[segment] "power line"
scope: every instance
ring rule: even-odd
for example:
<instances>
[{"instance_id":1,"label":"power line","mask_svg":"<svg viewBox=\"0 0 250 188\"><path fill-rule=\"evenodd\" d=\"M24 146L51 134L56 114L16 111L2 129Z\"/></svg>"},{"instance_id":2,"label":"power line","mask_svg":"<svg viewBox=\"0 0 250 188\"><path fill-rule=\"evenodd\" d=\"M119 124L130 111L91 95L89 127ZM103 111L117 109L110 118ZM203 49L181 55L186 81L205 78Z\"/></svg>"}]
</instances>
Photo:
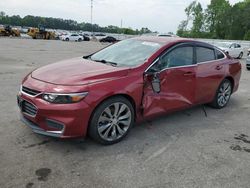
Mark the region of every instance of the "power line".
<instances>
[{"instance_id":1,"label":"power line","mask_svg":"<svg viewBox=\"0 0 250 188\"><path fill-rule=\"evenodd\" d=\"M93 0L91 0L91 22L92 32L92 36L94 32L93 31Z\"/></svg>"}]
</instances>

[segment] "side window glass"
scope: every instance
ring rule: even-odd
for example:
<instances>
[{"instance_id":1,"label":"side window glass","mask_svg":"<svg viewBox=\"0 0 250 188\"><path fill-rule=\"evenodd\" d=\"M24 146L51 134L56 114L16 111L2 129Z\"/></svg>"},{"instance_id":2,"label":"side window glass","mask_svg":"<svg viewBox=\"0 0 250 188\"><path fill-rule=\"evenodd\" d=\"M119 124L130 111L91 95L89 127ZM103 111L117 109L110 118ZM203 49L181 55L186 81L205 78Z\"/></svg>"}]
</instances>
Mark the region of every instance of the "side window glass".
<instances>
[{"instance_id":1,"label":"side window glass","mask_svg":"<svg viewBox=\"0 0 250 188\"><path fill-rule=\"evenodd\" d=\"M201 47L196 47L197 63L205 62L214 60L216 59L215 56L214 50L209 48Z\"/></svg>"},{"instance_id":2,"label":"side window glass","mask_svg":"<svg viewBox=\"0 0 250 188\"><path fill-rule=\"evenodd\" d=\"M161 66L161 69L169 68L174 67L184 66L191 65L194 63L193 58L193 47L189 46L184 46L186 47L179 47L173 50L162 57L160 62Z\"/></svg>"},{"instance_id":3,"label":"side window glass","mask_svg":"<svg viewBox=\"0 0 250 188\"><path fill-rule=\"evenodd\" d=\"M221 51L217 50L216 51L217 59L223 59L225 56Z\"/></svg>"}]
</instances>

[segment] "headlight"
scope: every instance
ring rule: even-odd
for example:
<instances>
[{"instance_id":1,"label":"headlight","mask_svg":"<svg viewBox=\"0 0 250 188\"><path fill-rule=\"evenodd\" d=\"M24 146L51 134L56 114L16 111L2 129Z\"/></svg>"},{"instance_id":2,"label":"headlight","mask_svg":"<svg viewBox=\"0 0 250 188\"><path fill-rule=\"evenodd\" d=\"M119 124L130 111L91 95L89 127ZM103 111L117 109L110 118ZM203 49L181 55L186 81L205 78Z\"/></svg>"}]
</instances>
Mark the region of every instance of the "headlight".
<instances>
[{"instance_id":1,"label":"headlight","mask_svg":"<svg viewBox=\"0 0 250 188\"><path fill-rule=\"evenodd\" d=\"M42 98L46 101L51 102L49 103L63 104L76 103L80 101L87 96L88 92L82 92L84 93L80 93L64 94L50 93L46 93L42 95Z\"/></svg>"}]
</instances>

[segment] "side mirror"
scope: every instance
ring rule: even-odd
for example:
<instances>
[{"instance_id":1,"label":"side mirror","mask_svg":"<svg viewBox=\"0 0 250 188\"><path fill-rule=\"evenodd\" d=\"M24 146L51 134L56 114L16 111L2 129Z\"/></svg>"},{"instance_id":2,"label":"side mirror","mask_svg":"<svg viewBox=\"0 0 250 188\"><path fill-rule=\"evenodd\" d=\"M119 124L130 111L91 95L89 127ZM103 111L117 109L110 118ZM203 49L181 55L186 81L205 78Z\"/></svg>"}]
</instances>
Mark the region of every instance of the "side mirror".
<instances>
[{"instance_id":1,"label":"side mirror","mask_svg":"<svg viewBox=\"0 0 250 188\"><path fill-rule=\"evenodd\" d=\"M152 88L155 93L160 93L161 89L160 78L159 77L159 73L155 73L153 76L152 82L151 85L152 83Z\"/></svg>"}]
</instances>

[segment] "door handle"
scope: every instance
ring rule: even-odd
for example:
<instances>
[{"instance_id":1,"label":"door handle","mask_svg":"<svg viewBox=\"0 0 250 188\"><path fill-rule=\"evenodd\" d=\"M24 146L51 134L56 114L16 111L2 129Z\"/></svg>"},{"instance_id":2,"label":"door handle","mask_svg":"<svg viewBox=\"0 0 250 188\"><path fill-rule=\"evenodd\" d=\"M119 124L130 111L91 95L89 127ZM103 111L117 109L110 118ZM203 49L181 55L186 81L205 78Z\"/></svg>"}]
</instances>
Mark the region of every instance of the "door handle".
<instances>
[{"instance_id":1,"label":"door handle","mask_svg":"<svg viewBox=\"0 0 250 188\"><path fill-rule=\"evenodd\" d=\"M220 70L224 67L220 65L219 65L217 67L216 65L216 70Z\"/></svg>"},{"instance_id":2,"label":"door handle","mask_svg":"<svg viewBox=\"0 0 250 188\"><path fill-rule=\"evenodd\" d=\"M194 72L187 72L182 75L186 76L190 76L194 75Z\"/></svg>"}]
</instances>

